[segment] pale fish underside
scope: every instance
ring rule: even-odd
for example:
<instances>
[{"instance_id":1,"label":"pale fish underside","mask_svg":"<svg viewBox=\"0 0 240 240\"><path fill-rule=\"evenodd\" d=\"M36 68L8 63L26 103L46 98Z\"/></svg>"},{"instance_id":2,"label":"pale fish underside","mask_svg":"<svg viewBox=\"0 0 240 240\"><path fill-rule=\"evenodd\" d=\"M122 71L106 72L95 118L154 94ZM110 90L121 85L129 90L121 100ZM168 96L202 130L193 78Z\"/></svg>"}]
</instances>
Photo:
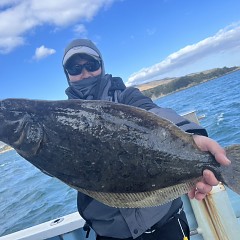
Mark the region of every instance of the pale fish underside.
<instances>
[{"instance_id":1,"label":"pale fish underside","mask_svg":"<svg viewBox=\"0 0 240 240\"><path fill-rule=\"evenodd\" d=\"M181 183L173 186L160 189L153 191L142 192L132 193L114 193L100 192L92 191L84 189L76 189L79 191L107 205L112 207L123 208L131 208L148 207L152 207L164 204L169 202L185 194L191 190L201 178L196 178L183 183Z\"/></svg>"}]
</instances>

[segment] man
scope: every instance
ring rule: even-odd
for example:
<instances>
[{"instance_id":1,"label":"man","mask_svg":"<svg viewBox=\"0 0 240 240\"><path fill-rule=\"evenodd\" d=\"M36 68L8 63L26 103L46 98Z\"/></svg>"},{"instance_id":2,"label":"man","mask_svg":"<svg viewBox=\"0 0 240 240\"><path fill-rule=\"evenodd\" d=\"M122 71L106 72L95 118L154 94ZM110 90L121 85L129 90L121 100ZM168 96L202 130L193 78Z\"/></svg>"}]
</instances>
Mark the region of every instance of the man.
<instances>
[{"instance_id":1,"label":"man","mask_svg":"<svg viewBox=\"0 0 240 240\"><path fill-rule=\"evenodd\" d=\"M224 150L214 141L207 137L207 133L205 129L185 119L172 110L161 108L154 104L151 99L145 96L137 88L126 88L121 78L105 74L104 62L101 53L98 49L90 40L84 39L79 39L72 41L67 47L63 59L63 67L68 81L69 87L65 90L69 99L104 100L116 102L142 108L170 120L185 131L194 134L193 138L198 147L203 151L210 151L221 164L227 165L231 162L226 158ZM180 198L161 206L138 209L130 209L126 208L120 209L107 206L82 193L78 193L78 209L80 214L95 231L99 240L116 239L163 239L174 240L183 239L183 237L189 237L189 229L186 217L182 207L182 202ZM213 186L219 183L212 172L204 169L202 181L197 183L195 188L189 192L189 197L201 200L210 192Z\"/></svg>"}]
</instances>

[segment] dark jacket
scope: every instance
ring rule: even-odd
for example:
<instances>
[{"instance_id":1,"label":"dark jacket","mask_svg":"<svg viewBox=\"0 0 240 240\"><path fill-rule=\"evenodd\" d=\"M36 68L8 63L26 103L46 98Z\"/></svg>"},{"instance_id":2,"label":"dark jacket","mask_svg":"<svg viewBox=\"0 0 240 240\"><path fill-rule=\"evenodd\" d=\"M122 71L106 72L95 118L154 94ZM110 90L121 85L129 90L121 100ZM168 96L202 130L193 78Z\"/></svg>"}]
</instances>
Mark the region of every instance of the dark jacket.
<instances>
[{"instance_id":1,"label":"dark jacket","mask_svg":"<svg viewBox=\"0 0 240 240\"><path fill-rule=\"evenodd\" d=\"M180 198L161 206L138 209L130 209L126 208L122 209L114 208L105 205L80 192L78 194L78 210L80 214L95 231L98 235L103 236L119 238L126 238L131 237L135 238L139 236L159 221L163 224L182 206L182 202ZM105 77L101 78L92 93L93 99L99 100L102 99L120 103L137 107L153 112L159 116L170 120L182 129L187 132L208 136L205 129L196 124L191 122L180 116L174 111L172 109L162 108L158 107L151 99L145 96L136 88L131 87L127 89L121 78L113 77L110 75L105 75ZM78 98L77 94L71 86L65 91L70 98Z\"/></svg>"}]
</instances>

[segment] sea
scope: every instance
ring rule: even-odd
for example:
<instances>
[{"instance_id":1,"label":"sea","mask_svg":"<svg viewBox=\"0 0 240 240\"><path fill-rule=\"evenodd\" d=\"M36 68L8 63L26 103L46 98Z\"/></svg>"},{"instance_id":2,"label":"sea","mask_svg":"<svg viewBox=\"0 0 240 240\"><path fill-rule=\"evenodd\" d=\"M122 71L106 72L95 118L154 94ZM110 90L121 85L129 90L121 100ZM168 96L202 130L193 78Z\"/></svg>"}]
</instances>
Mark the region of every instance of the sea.
<instances>
[{"instance_id":1,"label":"sea","mask_svg":"<svg viewBox=\"0 0 240 240\"><path fill-rule=\"evenodd\" d=\"M32 165L22 158L13 150L0 154L0 236L4 235L42 223L77 211L76 202L76 191L67 186L58 180L45 175ZM209 136L220 143L223 146L240 143L240 70L201 84L169 95L155 100L155 103L160 106L174 109L177 113L182 114L191 111L196 111L197 116L205 116L201 119L200 124L207 129Z\"/></svg>"}]
</instances>

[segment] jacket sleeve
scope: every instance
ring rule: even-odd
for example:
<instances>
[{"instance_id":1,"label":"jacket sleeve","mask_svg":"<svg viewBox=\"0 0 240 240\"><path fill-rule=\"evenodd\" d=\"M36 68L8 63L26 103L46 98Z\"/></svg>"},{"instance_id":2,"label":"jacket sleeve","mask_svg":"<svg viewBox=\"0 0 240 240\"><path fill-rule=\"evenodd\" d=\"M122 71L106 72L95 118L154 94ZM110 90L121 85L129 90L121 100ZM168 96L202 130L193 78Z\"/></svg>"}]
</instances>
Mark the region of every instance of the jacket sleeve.
<instances>
[{"instance_id":1,"label":"jacket sleeve","mask_svg":"<svg viewBox=\"0 0 240 240\"><path fill-rule=\"evenodd\" d=\"M131 88L126 88L121 94L119 98L119 102L125 104L141 108L151 112L161 117L169 120L183 130L190 133L206 136L208 136L206 130L197 124L190 121L179 115L173 110L169 108L162 108L156 105L150 98L145 96L136 88L130 87Z\"/></svg>"},{"instance_id":2,"label":"jacket sleeve","mask_svg":"<svg viewBox=\"0 0 240 240\"><path fill-rule=\"evenodd\" d=\"M156 107L149 110L149 111L156 114L161 117L169 120L175 124L177 126L186 132L206 136L208 136L206 130L197 124L193 122L191 122L183 117L177 114L174 110L168 108L164 108Z\"/></svg>"}]
</instances>

